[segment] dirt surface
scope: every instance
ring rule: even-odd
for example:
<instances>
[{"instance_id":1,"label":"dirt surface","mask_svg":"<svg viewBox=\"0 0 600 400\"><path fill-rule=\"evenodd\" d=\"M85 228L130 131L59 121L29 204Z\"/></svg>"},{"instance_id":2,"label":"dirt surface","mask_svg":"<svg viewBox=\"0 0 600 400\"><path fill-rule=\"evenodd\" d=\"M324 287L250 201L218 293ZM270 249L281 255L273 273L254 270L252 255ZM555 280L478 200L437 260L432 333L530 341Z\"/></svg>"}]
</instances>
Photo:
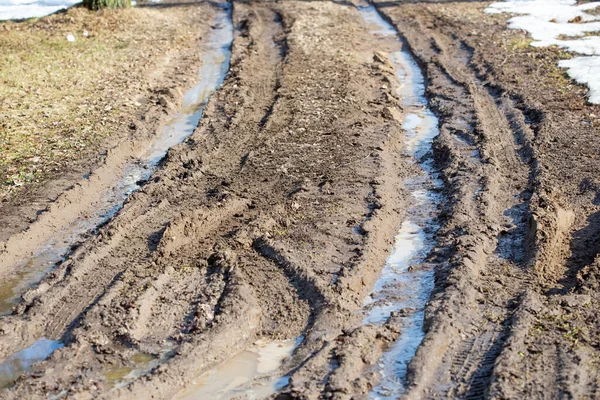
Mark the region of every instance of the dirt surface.
<instances>
[{"instance_id":1,"label":"dirt surface","mask_svg":"<svg viewBox=\"0 0 600 400\"><path fill-rule=\"evenodd\" d=\"M408 205L402 180L419 172L403 150L402 105L394 93L399 84L386 54L399 49L391 42L374 36L352 3L286 1L282 2L233 2L232 18L235 29L230 70L222 87L211 97L197 130L183 143L172 148L158 170L127 202L117 215L84 240L38 284L27 291L11 315L0 319L0 356L4 358L44 337L65 344L0 393L5 398L171 398L201 375L261 338L288 339L303 335L303 342L282 367L291 380L276 398L365 398L380 380L377 367L381 354L402 332L401 309L382 326L362 325L361 304L377 280ZM586 104L584 87L575 85L556 68L556 60L571 56L555 49L532 49L524 32L507 30L507 15L486 15L484 2L379 2L374 5L396 28L425 74L429 103L441 125L432 151L445 192L435 246L425 263L436 271L435 288L425 311L425 338L408 368L406 398L594 398L598 396L600 266L598 234L600 229L599 128L600 107ZM2 229L4 259L0 273L10 275L18 246L32 248L67 218L71 209L94 207L73 189L62 194L65 206L52 207L25 232L9 226ZM158 359L157 365L137 379L125 379L132 359ZM146 130L155 131L167 113L157 107ZM101 177L121 164L110 157L96 174ZM111 181L99 179L80 190L99 190ZM209 15L222 4L201 4ZM183 73L191 76L196 67L193 63ZM181 99L174 91L169 100L175 104ZM209 29L205 18L198 32Z\"/></svg>"}]
</instances>

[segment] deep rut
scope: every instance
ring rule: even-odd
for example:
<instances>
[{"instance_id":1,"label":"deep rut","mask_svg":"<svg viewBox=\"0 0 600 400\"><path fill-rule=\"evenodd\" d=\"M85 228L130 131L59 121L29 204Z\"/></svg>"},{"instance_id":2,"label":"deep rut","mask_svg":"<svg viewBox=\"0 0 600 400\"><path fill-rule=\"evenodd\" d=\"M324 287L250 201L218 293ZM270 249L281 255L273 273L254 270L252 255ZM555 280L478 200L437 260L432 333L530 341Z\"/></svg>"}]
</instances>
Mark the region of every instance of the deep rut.
<instances>
[{"instance_id":1,"label":"deep rut","mask_svg":"<svg viewBox=\"0 0 600 400\"><path fill-rule=\"evenodd\" d=\"M396 25L427 73L429 98L440 119L440 137L435 145L438 164L446 181L449 201L446 219L440 233L442 246L437 251L440 262L437 272L436 289L428 308L426 337L410 367L408 398L448 397L467 398L545 397L542 387L549 387L553 393L569 393L574 396L593 393L587 373L575 378L574 370L595 351L589 346L576 350L567 342L583 323L570 308L580 309L588 300L578 291L587 286L579 276L580 286L572 286L574 294L561 299L541 289L562 274L567 263L569 229L577 217L569 209L560 184L551 180L547 155L540 152L540 143L559 132L551 120L552 112L546 113L535 107L549 108L537 102L528 102L502 69L503 63L489 64L490 53L477 35L462 32L455 21L459 11L447 12L446 5L403 5L395 7L380 1L381 11ZM560 325L564 340L547 338L554 324ZM554 344L562 341L558 355Z\"/></svg>"}]
</instances>

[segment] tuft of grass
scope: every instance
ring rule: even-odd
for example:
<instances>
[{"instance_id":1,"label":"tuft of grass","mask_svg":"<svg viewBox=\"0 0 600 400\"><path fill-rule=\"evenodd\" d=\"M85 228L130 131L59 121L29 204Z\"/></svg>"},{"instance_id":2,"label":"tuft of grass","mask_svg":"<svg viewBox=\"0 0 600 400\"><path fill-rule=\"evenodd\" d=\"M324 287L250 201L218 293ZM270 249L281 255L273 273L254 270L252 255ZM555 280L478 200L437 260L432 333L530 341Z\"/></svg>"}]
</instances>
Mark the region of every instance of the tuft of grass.
<instances>
[{"instance_id":1,"label":"tuft of grass","mask_svg":"<svg viewBox=\"0 0 600 400\"><path fill-rule=\"evenodd\" d=\"M91 10L98 10L106 8L126 8L131 7L131 0L83 0L83 5Z\"/></svg>"},{"instance_id":2,"label":"tuft of grass","mask_svg":"<svg viewBox=\"0 0 600 400\"><path fill-rule=\"evenodd\" d=\"M572 80L568 76L564 70L560 68L556 65L552 63L545 64L547 75L553 79L558 89L561 93L571 90L572 86Z\"/></svg>"},{"instance_id":3,"label":"tuft of grass","mask_svg":"<svg viewBox=\"0 0 600 400\"><path fill-rule=\"evenodd\" d=\"M529 48L532 42L532 40L528 38L517 37L512 39L511 39L509 43L508 44L508 48L513 51L522 51Z\"/></svg>"}]
</instances>

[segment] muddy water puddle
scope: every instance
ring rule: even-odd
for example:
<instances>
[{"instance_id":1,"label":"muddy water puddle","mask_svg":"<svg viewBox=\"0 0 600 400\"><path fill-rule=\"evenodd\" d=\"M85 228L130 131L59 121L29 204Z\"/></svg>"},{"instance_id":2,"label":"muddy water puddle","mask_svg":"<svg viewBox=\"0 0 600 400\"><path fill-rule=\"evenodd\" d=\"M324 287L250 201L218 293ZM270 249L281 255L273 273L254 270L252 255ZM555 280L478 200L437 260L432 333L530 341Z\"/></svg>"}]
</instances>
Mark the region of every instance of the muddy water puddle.
<instances>
[{"instance_id":1,"label":"muddy water puddle","mask_svg":"<svg viewBox=\"0 0 600 400\"><path fill-rule=\"evenodd\" d=\"M175 399L182 400L212 399L217 400L240 399L264 399L274 394L289 383L289 376L281 376L280 369L283 361L292 354L294 350L302 341L302 337L295 340L277 341L259 340L250 348L238 354L218 367L200 377L197 383L180 393Z\"/></svg>"},{"instance_id":2,"label":"muddy water puddle","mask_svg":"<svg viewBox=\"0 0 600 400\"><path fill-rule=\"evenodd\" d=\"M123 387L140 377L147 374L173 356L174 352L172 343L168 343L161 352L157 355L140 352L136 352L128 359L128 363L118 368L111 369L107 369L103 374L105 382L110 386L117 388Z\"/></svg>"},{"instance_id":3,"label":"muddy water puddle","mask_svg":"<svg viewBox=\"0 0 600 400\"><path fill-rule=\"evenodd\" d=\"M421 173L406 179L403 183L405 189L410 196L406 217L395 239L392 251L372 292L364 301L363 308L365 315L363 323L383 324L393 312L400 313L402 320L401 334L397 341L389 347L378 362L376 369L381 375L381 382L370 394L371 399L397 398L403 393L407 368L424 336L423 328L424 308L434 287L434 269L424 262L435 245L435 237L438 227L437 222L438 206L441 200L440 190L442 183L435 173L431 156L432 141L439 133L437 119L428 107L425 95L425 82L422 72L407 50L401 50L390 54L390 60L394 66L400 85L397 93L402 101L404 114L402 124L405 136L405 151L421 169ZM399 48L403 47L395 29L382 18L373 6L358 8L372 34L383 39L387 38L398 41Z\"/></svg>"},{"instance_id":4,"label":"muddy water puddle","mask_svg":"<svg viewBox=\"0 0 600 400\"><path fill-rule=\"evenodd\" d=\"M151 370L153 368L158 365L158 358L152 355L144 353L137 353L130 358L129 364L121 367L120 368L110 369L104 373L104 378L109 385L116 386L133 378L137 371Z\"/></svg>"},{"instance_id":5,"label":"muddy water puddle","mask_svg":"<svg viewBox=\"0 0 600 400\"><path fill-rule=\"evenodd\" d=\"M0 315L7 315L19 300L23 292L40 281L48 271L61 261L74 245L81 241L99 226L105 223L119 211L130 194L139 189L141 183L150 177L170 147L180 143L193 133L202 116L204 108L211 94L222 84L229 67L233 29L230 6L225 4L217 13L211 25L213 29L202 49L202 66L199 73L199 82L184 95L180 111L163 127L149 147L140 152L136 160L125 167L116 185L104 193L95 212L91 215L79 218L65 228L55 234L50 241L33 253L33 257L22 261L16 268L16 273L0 284Z\"/></svg>"},{"instance_id":6,"label":"muddy water puddle","mask_svg":"<svg viewBox=\"0 0 600 400\"><path fill-rule=\"evenodd\" d=\"M10 357L0 364L0 390L10 386L20 375L26 371L33 365L48 358L56 349L63 347L62 343L53 340L42 338L29 347L14 354Z\"/></svg>"}]
</instances>

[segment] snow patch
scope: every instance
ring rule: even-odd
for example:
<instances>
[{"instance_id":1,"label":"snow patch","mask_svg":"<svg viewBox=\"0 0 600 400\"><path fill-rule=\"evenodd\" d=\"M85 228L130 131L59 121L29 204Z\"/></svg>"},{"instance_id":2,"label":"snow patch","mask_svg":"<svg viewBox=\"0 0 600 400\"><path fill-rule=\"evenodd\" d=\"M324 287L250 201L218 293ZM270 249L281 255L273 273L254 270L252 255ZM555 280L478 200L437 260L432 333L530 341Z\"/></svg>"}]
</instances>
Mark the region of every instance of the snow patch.
<instances>
[{"instance_id":1,"label":"snow patch","mask_svg":"<svg viewBox=\"0 0 600 400\"><path fill-rule=\"evenodd\" d=\"M497 2L490 5L485 11L489 13L500 13L504 12L528 15L534 16L540 20L545 21L568 22L578 17L582 18L582 21L589 21L598 20L598 17L585 12L596 8L600 6L600 2L592 2L580 5L576 4L576 0L507 0L504 2Z\"/></svg>"},{"instance_id":2,"label":"snow patch","mask_svg":"<svg viewBox=\"0 0 600 400\"><path fill-rule=\"evenodd\" d=\"M46 16L62 9L68 8L82 1L80 0L0 0L0 20L22 19Z\"/></svg>"},{"instance_id":3,"label":"snow patch","mask_svg":"<svg viewBox=\"0 0 600 400\"><path fill-rule=\"evenodd\" d=\"M578 82L587 85L590 89L589 98L592 103L600 104L600 36L583 36L587 33L600 32L600 15L596 15L586 12L600 7L600 2L593 2L577 5L576 0L505 0L507 1L493 3L484 11L491 14L504 12L522 14L509 19L509 28L524 30L531 34L534 41L530 44L535 47L557 46L571 52L591 57L579 57L569 60L560 61L559 66L567 69L569 76Z\"/></svg>"},{"instance_id":4,"label":"snow patch","mask_svg":"<svg viewBox=\"0 0 600 400\"><path fill-rule=\"evenodd\" d=\"M579 57L567 60L563 60L559 62L559 66L563 68L567 68L567 73L579 83L586 84L589 88L589 102L596 104L600 104L600 56L595 56L591 57Z\"/></svg>"}]
</instances>

